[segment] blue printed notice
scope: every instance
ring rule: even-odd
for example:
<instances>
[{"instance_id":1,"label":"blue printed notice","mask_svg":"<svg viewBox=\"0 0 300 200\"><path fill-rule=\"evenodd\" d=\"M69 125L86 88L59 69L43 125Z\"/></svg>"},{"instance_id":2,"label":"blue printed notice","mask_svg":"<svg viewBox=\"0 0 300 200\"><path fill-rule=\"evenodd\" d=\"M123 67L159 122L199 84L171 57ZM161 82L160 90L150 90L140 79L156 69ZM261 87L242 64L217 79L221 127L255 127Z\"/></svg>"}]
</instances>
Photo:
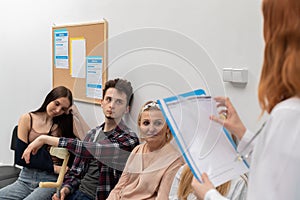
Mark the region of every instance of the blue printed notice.
<instances>
[{"instance_id":1,"label":"blue printed notice","mask_svg":"<svg viewBox=\"0 0 300 200\"><path fill-rule=\"evenodd\" d=\"M100 56L87 56L86 61L86 93L87 97L93 98L96 99L101 99L102 97L102 68L103 58Z\"/></svg>"},{"instance_id":2,"label":"blue printed notice","mask_svg":"<svg viewBox=\"0 0 300 200\"><path fill-rule=\"evenodd\" d=\"M60 68L67 69L69 68L69 54L68 50L69 40L69 34L67 30L65 29L54 30L54 61L56 68Z\"/></svg>"}]
</instances>

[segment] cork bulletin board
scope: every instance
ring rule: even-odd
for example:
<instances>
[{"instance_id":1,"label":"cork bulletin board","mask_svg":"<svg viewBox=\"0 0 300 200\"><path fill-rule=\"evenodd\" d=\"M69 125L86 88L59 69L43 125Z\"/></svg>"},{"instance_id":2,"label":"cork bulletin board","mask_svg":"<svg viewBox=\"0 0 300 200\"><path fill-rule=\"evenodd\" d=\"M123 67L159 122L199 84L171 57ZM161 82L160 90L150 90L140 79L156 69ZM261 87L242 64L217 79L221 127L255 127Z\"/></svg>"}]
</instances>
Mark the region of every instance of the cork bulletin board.
<instances>
[{"instance_id":1,"label":"cork bulletin board","mask_svg":"<svg viewBox=\"0 0 300 200\"><path fill-rule=\"evenodd\" d=\"M52 26L52 62L53 60L52 69L52 82L54 87L62 85L70 89L73 94L74 100L79 101L96 104L99 104L99 98L94 98L87 94L87 76L86 74L81 77L73 76L72 73L72 60L75 60L72 57L72 51L71 42L72 38L83 38L82 41L84 41L84 52L85 56L93 57L101 57L102 69L100 74L99 81L103 83L98 87L98 91L102 90L101 86L103 86L107 79L107 69L106 65L107 61L107 46L106 42L107 38L107 22L108 21L104 20L99 22L60 26ZM60 44L65 47L64 51L68 52L66 56L60 56L64 59L62 64L58 61L59 56L56 56L59 54L57 48L58 43L56 34L61 30L66 34L65 38L66 42L65 44ZM81 70L86 70L86 60L82 64ZM73 52L73 57L75 55Z\"/></svg>"}]
</instances>

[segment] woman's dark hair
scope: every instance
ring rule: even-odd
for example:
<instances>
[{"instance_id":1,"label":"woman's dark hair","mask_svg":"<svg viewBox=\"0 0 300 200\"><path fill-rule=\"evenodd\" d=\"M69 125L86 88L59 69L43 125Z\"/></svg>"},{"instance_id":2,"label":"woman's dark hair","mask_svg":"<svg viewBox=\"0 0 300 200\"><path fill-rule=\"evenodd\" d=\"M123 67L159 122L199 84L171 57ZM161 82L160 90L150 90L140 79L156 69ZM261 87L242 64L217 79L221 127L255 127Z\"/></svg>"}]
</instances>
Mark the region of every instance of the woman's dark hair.
<instances>
[{"instance_id":1,"label":"woman's dark hair","mask_svg":"<svg viewBox=\"0 0 300 200\"><path fill-rule=\"evenodd\" d=\"M70 102L70 107L73 103L73 99L72 92L67 88L63 86L58 86L50 91L45 98L45 99L41 107L31 113L44 112L45 112L47 107L49 103L59 98L66 97ZM59 129L62 131L62 136L67 137L75 137L73 131L73 116L70 112L69 114L63 114L59 116L54 117L53 119L53 123L57 124Z\"/></svg>"}]
</instances>

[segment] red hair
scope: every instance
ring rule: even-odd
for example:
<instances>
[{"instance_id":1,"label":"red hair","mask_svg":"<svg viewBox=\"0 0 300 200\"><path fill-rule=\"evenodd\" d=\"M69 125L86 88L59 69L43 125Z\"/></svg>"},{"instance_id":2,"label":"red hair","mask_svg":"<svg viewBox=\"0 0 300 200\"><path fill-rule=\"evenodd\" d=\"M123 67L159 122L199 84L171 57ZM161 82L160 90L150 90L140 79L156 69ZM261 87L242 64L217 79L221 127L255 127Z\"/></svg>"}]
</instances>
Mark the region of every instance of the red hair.
<instances>
[{"instance_id":1,"label":"red hair","mask_svg":"<svg viewBox=\"0 0 300 200\"><path fill-rule=\"evenodd\" d=\"M264 32L265 46L264 59L258 91L259 102L263 112L267 111L269 114L277 103L294 96L300 96L300 0L263 0L262 11L263 9L264 23Z\"/></svg>"}]
</instances>

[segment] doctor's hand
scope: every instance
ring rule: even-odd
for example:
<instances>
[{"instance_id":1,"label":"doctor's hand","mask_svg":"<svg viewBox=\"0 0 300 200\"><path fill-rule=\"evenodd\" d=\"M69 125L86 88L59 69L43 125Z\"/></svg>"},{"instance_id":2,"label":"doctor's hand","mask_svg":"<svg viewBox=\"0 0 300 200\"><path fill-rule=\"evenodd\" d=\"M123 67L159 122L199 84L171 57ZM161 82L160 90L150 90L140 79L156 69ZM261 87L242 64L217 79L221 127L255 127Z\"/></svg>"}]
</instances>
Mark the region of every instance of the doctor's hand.
<instances>
[{"instance_id":1,"label":"doctor's hand","mask_svg":"<svg viewBox=\"0 0 300 200\"><path fill-rule=\"evenodd\" d=\"M215 115L210 116L210 119L214 121L223 125L230 133L234 135L240 140L246 132L246 128L240 118L237 112L228 97L214 97L215 101L217 102L217 106L220 110L219 112L220 116L213 116Z\"/></svg>"},{"instance_id":2,"label":"doctor's hand","mask_svg":"<svg viewBox=\"0 0 300 200\"><path fill-rule=\"evenodd\" d=\"M197 197L198 199L203 200L204 200L206 193L210 190L215 188L209 179L207 174L205 173L203 173L201 178L202 178L203 183L200 183L194 176L191 185L193 189L194 192L193 192Z\"/></svg>"}]
</instances>

